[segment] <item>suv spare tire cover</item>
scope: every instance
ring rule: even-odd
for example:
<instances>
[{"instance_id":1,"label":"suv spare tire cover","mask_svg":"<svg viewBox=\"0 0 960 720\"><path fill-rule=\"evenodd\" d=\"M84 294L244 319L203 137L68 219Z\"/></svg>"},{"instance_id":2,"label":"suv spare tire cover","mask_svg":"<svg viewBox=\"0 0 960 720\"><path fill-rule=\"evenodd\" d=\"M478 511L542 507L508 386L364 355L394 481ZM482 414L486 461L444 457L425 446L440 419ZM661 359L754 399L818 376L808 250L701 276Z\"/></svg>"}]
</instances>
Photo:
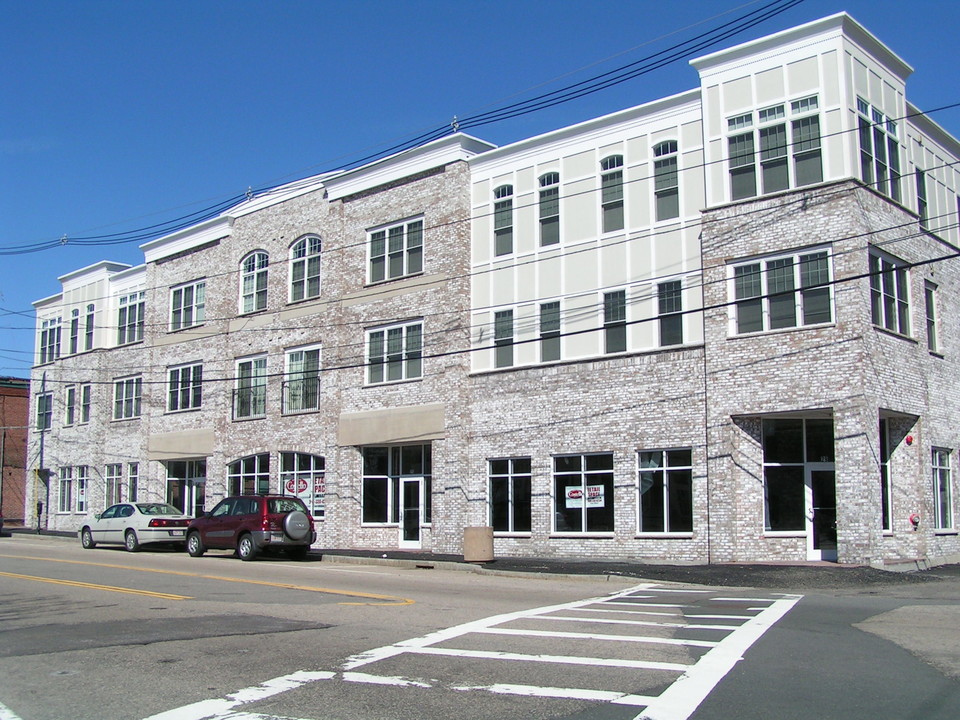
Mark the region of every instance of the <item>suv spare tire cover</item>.
<instances>
[{"instance_id":1,"label":"suv spare tire cover","mask_svg":"<svg viewBox=\"0 0 960 720\"><path fill-rule=\"evenodd\" d=\"M301 511L293 511L286 515L283 522L285 533L294 540L301 540L307 537L309 530L309 521L305 513Z\"/></svg>"}]
</instances>

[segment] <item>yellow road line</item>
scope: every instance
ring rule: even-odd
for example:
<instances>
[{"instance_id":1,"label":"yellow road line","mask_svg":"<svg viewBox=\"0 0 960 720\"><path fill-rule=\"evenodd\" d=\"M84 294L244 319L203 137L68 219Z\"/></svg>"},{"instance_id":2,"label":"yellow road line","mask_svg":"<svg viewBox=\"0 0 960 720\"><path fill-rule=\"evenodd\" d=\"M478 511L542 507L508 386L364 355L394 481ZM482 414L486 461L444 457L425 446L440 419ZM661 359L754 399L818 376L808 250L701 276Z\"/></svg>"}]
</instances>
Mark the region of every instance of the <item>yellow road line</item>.
<instances>
[{"instance_id":1,"label":"yellow road line","mask_svg":"<svg viewBox=\"0 0 960 720\"><path fill-rule=\"evenodd\" d=\"M67 580L58 579L12 573L0 572L0 576L75 587L146 596L163 599L177 600L192 599L187 596L141 590Z\"/></svg>"},{"instance_id":2,"label":"yellow road line","mask_svg":"<svg viewBox=\"0 0 960 720\"><path fill-rule=\"evenodd\" d=\"M414 600L402 597L354 591L349 591L292 584L271 582L187 572L137 567L105 563L27 556L0 554L0 557L18 559L111 568L178 576L191 577L229 582L250 584L296 590L382 601L383 602L343 602L337 604L352 605L402 606L415 604Z\"/></svg>"}]
</instances>

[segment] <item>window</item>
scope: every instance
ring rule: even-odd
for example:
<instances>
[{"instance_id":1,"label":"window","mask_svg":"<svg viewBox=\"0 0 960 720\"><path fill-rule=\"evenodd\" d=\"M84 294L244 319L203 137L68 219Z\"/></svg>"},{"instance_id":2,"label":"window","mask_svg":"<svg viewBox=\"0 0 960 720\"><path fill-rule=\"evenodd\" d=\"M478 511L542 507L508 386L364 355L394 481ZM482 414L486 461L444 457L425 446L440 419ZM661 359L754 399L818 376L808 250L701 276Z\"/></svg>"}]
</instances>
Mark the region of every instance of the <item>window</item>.
<instances>
[{"instance_id":1,"label":"window","mask_svg":"<svg viewBox=\"0 0 960 720\"><path fill-rule=\"evenodd\" d=\"M678 145L676 141L665 141L656 145L653 150L655 158L654 165L655 214L658 221L679 217L678 157L677 157Z\"/></svg>"},{"instance_id":2,"label":"window","mask_svg":"<svg viewBox=\"0 0 960 720\"><path fill-rule=\"evenodd\" d=\"M554 531L559 532L612 532L614 528L613 453L561 456L554 458Z\"/></svg>"},{"instance_id":3,"label":"window","mask_svg":"<svg viewBox=\"0 0 960 720\"><path fill-rule=\"evenodd\" d=\"M806 482L805 478L807 463L834 463L834 436L832 419L766 418L762 422L763 471L765 496L765 527L767 531L780 532L803 532L806 528L807 517ZM825 505L831 505L829 498L821 498ZM813 508L823 510L830 508Z\"/></svg>"},{"instance_id":4,"label":"window","mask_svg":"<svg viewBox=\"0 0 960 720\"><path fill-rule=\"evenodd\" d=\"M73 484L72 467L60 467L58 478L58 513L67 513L71 511L73 506Z\"/></svg>"},{"instance_id":5,"label":"window","mask_svg":"<svg viewBox=\"0 0 960 720\"><path fill-rule=\"evenodd\" d=\"M140 291L120 297L119 301L118 324L118 346L139 341L143 339L145 302L145 291Z\"/></svg>"},{"instance_id":6,"label":"window","mask_svg":"<svg viewBox=\"0 0 960 720\"><path fill-rule=\"evenodd\" d=\"M69 426L74 425L76 421L77 401L77 390L76 386L71 385L65 387L65 408L64 425Z\"/></svg>"},{"instance_id":7,"label":"window","mask_svg":"<svg viewBox=\"0 0 960 720\"><path fill-rule=\"evenodd\" d=\"M269 452L245 457L232 462L228 466L228 487L230 495L255 494L266 494L270 492L270 457Z\"/></svg>"},{"instance_id":8,"label":"window","mask_svg":"<svg viewBox=\"0 0 960 720\"><path fill-rule=\"evenodd\" d=\"M540 304L540 346L541 362L549 362L559 360L561 356L561 336L560 301L556 301Z\"/></svg>"},{"instance_id":9,"label":"window","mask_svg":"<svg viewBox=\"0 0 960 720\"><path fill-rule=\"evenodd\" d=\"M828 252L824 250L784 257L774 258L733 266L736 327L737 334L827 323L832 321L832 308L830 278L830 266Z\"/></svg>"},{"instance_id":10,"label":"window","mask_svg":"<svg viewBox=\"0 0 960 720\"><path fill-rule=\"evenodd\" d=\"M69 336L69 354L76 354L79 350L79 309L73 309L71 312L70 331Z\"/></svg>"},{"instance_id":11,"label":"window","mask_svg":"<svg viewBox=\"0 0 960 720\"><path fill-rule=\"evenodd\" d=\"M939 529L953 529L951 450L933 447L932 453L933 488L934 504L934 528Z\"/></svg>"},{"instance_id":12,"label":"window","mask_svg":"<svg viewBox=\"0 0 960 720\"><path fill-rule=\"evenodd\" d=\"M882 530L886 532L892 532L892 488L889 473L891 452L889 440L889 433L888 422L886 418L881 418L879 422L880 460L881 504L881 512Z\"/></svg>"},{"instance_id":13,"label":"window","mask_svg":"<svg viewBox=\"0 0 960 720\"><path fill-rule=\"evenodd\" d=\"M325 514L325 460L322 456L303 453L289 452L280 452L281 463L280 482L282 494L294 495L302 500L315 518L322 519Z\"/></svg>"},{"instance_id":14,"label":"window","mask_svg":"<svg viewBox=\"0 0 960 720\"><path fill-rule=\"evenodd\" d=\"M84 344L84 350L88 351L92 350L94 344L95 312L95 304L88 304L86 310Z\"/></svg>"},{"instance_id":15,"label":"window","mask_svg":"<svg viewBox=\"0 0 960 720\"><path fill-rule=\"evenodd\" d=\"M659 317L659 324L660 346L666 346L682 344L683 338L682 291L682 284L680 280L661 283L657 285Z\"/></svg>"},{"instance_id":16,"label":"window","mask_svg":"<svg viewBox=\"0 0 960 720\"><path fill-rule=\"evenodd\" d=\"M84 465L77 467L76 489L75 496L75 512L84 514L87 510L87 493L89 485L88 466Z\"/></svg>"},{"instance_id":17,"label":"window","mask_svg":"<svg viewBox=\"0 0 960 720\"><path fill-rule=\"evenodd\" d=\"M604 352L608 354L613 353L624 352L627 346L626 339L626 290L611 291L603 294Z\"/></svg>"},{"instance_id":18,"label":"window","mask_svg":"<svg viewBox=\"0 0 960 720\"><path fill-rule=\"evenodd\" d=\"M362 522L366 524L396 524L400 522L400 484L403 477L418 478L422 480L421 495L423 503L423 520L428 523L432 521L432 449L429 444L421 445L368 447L363 449Z\"/></svg>"},{"instance_id":19,"label":"window","mask_svg":"<svg viewBox=\"0 0 960 720\"><path fill-rule=\"evenodd\" d=\"M935 353L939 351L939 344L938 315L936 307L937 303L937 286L929 282L925 282L925 310L926 322L927 342L928 350Z\"/></svg>"},{"instance_id":20,"label":"window","mask_svg":"<svg viewBox=\"0 0 960 720\"><path fill-rule=\"evenodd\" d=\"M122 463L106 464L104 475L105 487L105 505L108 507L122 501Z\"/></svg>"},{"instance_id":21,"label":"window","mask_svg":"<svg viewBox=\"0 0 960 720\"><path fill-rule=\"evenodd\" d=\"M296 241L291 248L290 281L290 301L295 302L320 296L321 268L321 239L316 236L307 236Z\"/></svg>"},{"instance_id":22,"label":"window","mask_svg":"<svg viewBox=\"0 0 960 720\"><path fill-rule=\"evenodd\" d=\"M423 271L423 220L415 220L370 232L370 282L375 282L402 277L419 273Z\"/></svg>"},{"instance_id":23,"label":"window","mask_svg":"<svg viewBox=\"0 0 960 720\"><path fill-rule=\"evenodd\" d=\"M262 251L256 251L247 256L241 263L241 286L240 313L248 313L265 309L267 304L267 287L269 258L267 253Z\"/></svg>"},{"instance_id":24,"label":"window","mask_svg":"<svg viewBox=\"0 0 960 720\"><path fill-rule=\"evenodd\" d=\"M494 189L494 256L500 256L513 253L513 185L503 185Z\"/></svg>"},{"instance_id":25,"label":"window","mask_svg":"<svg viewBox=\"0 0 960 720\"><path fill-rule=\"evenodd\" d=\"M917 169L915 172L918 209L919 220L921 228L928 229L928 204L926 186L926 177L924 171Z\"/></svg>"},{"instance_id":26,"label":"window","mask_svg":"<svg viewBox=\"0 0 960 720\"><path fill-rule=\"evenodd\" d=\"M897 126L895 121L885 118L881 112L861 98L857 98L858 120L858 134L861 164L861 173L864 183L871 185L879 192L898 202L901 200L900 175L900 151L897 136Z\"/></svg>"},{"instance_id":27,"label":"window","mask_svg":"<svg viewBox=\"0 0 960 720\"><path fill-rule=\"evenodd\" d=\"M900 261L873 249L869 256L869 263L871 294L871 309L872 321L874 325L902 335L910 335L909 310L909 293L908 270Z\"/></svg>"},{"instance_id":28,"label":"window","mask_svg":"<svg viewBox=\"0 0 960 720\"><path fill-rule=\"evenodd\" d=\"M247 419L265 416L266 384L266 355L239 361L236 366L236 386L234 390L234 419Z\"/></svg>"},{"instance_id":29,"label":"window","mask_svg":"<svg viewBox=\"0 0 960 720\"><path fill-rule=\"evenodd\" d=\"M60 357L61 333L61 317L44 319L41 323L40 344L40 364L50 362Z\"/></svg>"},{"instance_id":30,"label":"window","mask_svg":"<svg viewBox=\"0 0 960 720\"><path fill-rule=\"evenodd\" d=\"M728 130L737 133L728 138L729 166L731 181L731 196L733 201L757 195L757 163L756 150L759 145L761 193L767 194L819 182L823 180L818 96L811 96L790 102L790 119L788 124L786 105L782 104L761 109L757 112L758 131L741 132L753 125L752 113L728 119ZM788 126L791 134L788 145Z\"/></svg>"},{"instance_id":31,"label":"window","mask_svg":"<svg viewBox=\"0 0 960 720\"><path fill-rule=\"evenodd\" d=\"M658 533L681 532L693 532L692 485L692 451L688 449L644 451L638 453L639 471L639 532Z\"/></svg>"},{"instance_id":32,"label":"window","mask_svg":"<svg viewBox=\"0 0 960 720\"><path fill-rule=\"evenodd\" d=\"M494 366L498 368L514 366L514 359L513 345L514 341L514 315L513 310L495 311L494 318Z\"/></svg>"},{"instance_id":33,"label":"window","mask_svg":"<svg viewBox=\"0 0 960 720\"><path fill-rule=\"evenodd\" d=\"M368 365L368 384L375 384L422 378L423 326L422 321L408 323L367 331Z\"/></svg>"},{"instance_id":34,"label":"window","mask_svg":"<svg viewBox=\"0 0 960 720\"><path fill-rule=\"evenodd\" d=\"M294 413L319 409L319 394L320 378L319 373L320 349L316 347L288 351L286 357L286 377L283 390L283 413Z\"/></svg>"},{"instance_id":35,"label":"window","mask_svg":"<svg viewBox=\"0 0 960 720\"><path fill-rule=\"evenodd\" d=\"M623 174L623 155L612 155L601 160L601 203L602 229L605 233L624 229Z\"/></svg>"},{"instance_id":36,"label":"window","mask_svg":"<svg viewBox=\"0 0 960 720\"><path fill-rule=\"evenodd\" d=\"M177 330L194 326L202 323L205 318L205 281L199 281L182 286L173 289L171 293L171 330Z\"/></svg>"},{"instance_id":37,"label":"window","mask_svg":"<svg viewBox=\"0 0 960 720\"><path fill-rule=\"evenodd\" d=\"M128 501L131 502L136 502L138 498L139 464L140 463L128 463L128 477L127 481Z\"/></svg>"},{"instance_id":38,"label":"window","mask_svg":"<svg viewBox=\"0 0 960 720\"><path fill-rule=\"evenodd\" d=\"M141 407L142 378L138 376L114 381L114 408L113 419L117 420L141 417Z\"/></svg>"},{"instance_id":39,"label":"window","mask_svg":"<svg viewBox=\"0 0 960 720\"><path fill-rule=\"evenodd\" d=\"M91 410L91 402L92 384L82 384L80 387L80 417L79 422L83 424L90 422Z\"/></svg>"},{"instance_id":40,"label":"window","mask_svg":"<svg viewBox=\"0 0 960 720\"><path fill-rule=\"evenodd\" d=\"M490 524L495 532L531 532L531 461L529 457L489 460L489 512Z\"/></svg>"},{"instance_id":41,"label":"window","mask_svg":"<svg viewBox=\"0 0 960 720\"><path fill-rule=\"evenodd\" d=\"M202 399L202 364L198 363L169 369L168 412L201 408Z\"/></svg>"},{"instance_id":42,"label":"window","mask_svg":"<svg viewBox=\"0 0 960 720\"><path fill-rule=\"evenodd\" d=\"M40 431L49 430L52 426L53 400L53 394L48 392L36 395L36 429Z\"/></svg>"},{"instance_id":43,"label":"window","mask_svg":"<svg viewBox=\"0 0 960 720\"><path fill-rule=\"evenodd\" d=\"M556 244L560 242L560 215L559 192L559 172L547 172L539 178L539 208L540 242L541 246Z\"/></svg>"}]
</instances>

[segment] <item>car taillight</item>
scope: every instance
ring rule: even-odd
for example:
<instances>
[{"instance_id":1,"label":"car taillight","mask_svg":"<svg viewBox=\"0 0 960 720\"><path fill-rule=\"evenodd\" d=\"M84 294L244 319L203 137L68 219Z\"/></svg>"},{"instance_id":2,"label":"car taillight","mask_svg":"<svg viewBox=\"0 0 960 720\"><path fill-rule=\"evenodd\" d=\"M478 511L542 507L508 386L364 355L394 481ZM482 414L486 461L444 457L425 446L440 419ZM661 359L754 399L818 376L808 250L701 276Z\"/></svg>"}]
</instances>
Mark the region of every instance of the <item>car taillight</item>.
<instances>
[{"instance_id":1,"label":"car taillight","mask_svg":"<svg viewBox=\"0 0 960 720\"><path fill-rule=\"evenodd\" d=\"M161 518L154 518L149 521L148 526L152 528L157 527L186 527L188 521L184 520L180 520Z\"/></svg>"}]
</instances>

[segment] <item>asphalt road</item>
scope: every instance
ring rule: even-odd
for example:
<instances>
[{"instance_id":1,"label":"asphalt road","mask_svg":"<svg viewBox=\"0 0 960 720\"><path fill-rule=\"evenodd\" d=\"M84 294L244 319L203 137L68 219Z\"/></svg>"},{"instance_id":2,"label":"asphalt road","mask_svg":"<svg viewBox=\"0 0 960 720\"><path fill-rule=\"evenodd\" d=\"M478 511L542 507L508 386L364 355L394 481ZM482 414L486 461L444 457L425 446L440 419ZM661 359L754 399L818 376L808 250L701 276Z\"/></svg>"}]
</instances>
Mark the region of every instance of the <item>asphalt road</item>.
<instances>
[{"instance_id":1,"label":"asphalt road","mask_svg":"<svg viewBox=\"0 0 960 720\"><path fill-rule=\"evenodd\" d=\"M349 564L315 554L302 564L274 558L246 564L219 552L197 559L170 550L132 554L108 547L84 552L75 539L16 535L0 541L0 720L191 720L200 718L329 720L416 719L579 720L770 718L956 718L960 703L960 578L954 566L909 576L865 569L757 566L668 567L552 562L497 562L481 568L430 558L356 558Z\"/></svg>"}]
</instances>

